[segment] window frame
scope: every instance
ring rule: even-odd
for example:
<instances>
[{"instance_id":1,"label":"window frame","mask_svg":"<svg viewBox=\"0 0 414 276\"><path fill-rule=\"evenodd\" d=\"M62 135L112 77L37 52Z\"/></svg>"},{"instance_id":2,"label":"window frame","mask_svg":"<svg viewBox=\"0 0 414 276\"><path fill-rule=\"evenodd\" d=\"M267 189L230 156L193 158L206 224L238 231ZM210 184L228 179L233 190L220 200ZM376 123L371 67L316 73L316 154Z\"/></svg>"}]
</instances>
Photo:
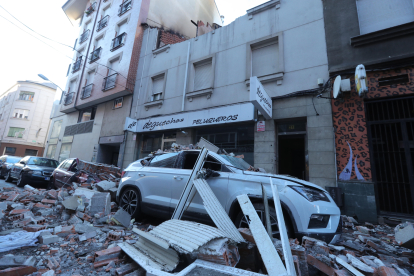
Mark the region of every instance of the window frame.
<instances>
[{"instance_id":1,"label":"window frame","mask_svg":"<svg viewBox=\"0 0 414 276\"><path fill-rule=\"evenodd\" d=\"M214 90L215 79L216 73L216 57L217 53L208 55L201 58L190 61L189 72L187 83L187 87L186 96L189 101L192 102L193 98L197 97L206 96L208 100L211 96ZM195 87L195 80L196 66L205 63L209 62L211 59L212 78L210 87L200 89L196 90Z\"/></svg>"},{"instance_id":2,"label":"window frame","mask_svg":"<svg viewBox=\"0 0 414 276\"><path fill-rule=\"evenodd\" d=\"M35 92L25 91L20 91L19 94L18 100L32 102L34 102ZM21 96L25 94L25 93L29 93L25 96L29 96L32 95L31 99L27 100L23 98L23 100ZM8 99L7 100L8 102Z\"/></svg>"},{"instance_id":3,"label":"window frame","mask_svg":"<svg viewBox=\"0 0 414 276\"><path fill-rule=\"evenodd\" d=\"M166 90L166 85L168 74L168 70L164 70L166 71L163 71L153 74L148 78L147 93L146 103L152 103L161 101L165 98ZM151 100L153 95L153 87L154 79L156 79L162 77L163 75L163 83L162 87L163 87L161 94L162 92L162 94L159 100L153 101Z\"/></svg>"},{"instance_id":4,"label":"window frame","mask_svg":"<svg viewBox=\"0 0 414 276\"><path fill-rule=\"evenodd\" d=\"M77 123L83 123L91 121L94 121L96 115L97 107L95 106L93 107L87 108L79 111L78 119ZM89 120L85 121L81 121L82 118L85 111L89 110L90 108L91 110L91 116Z\"/></svg>"},{"instance_id":5,"label":"window frame","mask_svg":"<svg viewBox=\"0 0 414 276\"><path fill-rule=\"evenodd\" d=\"M28 120L29 115L30 111L31 110L25 109L15 108L13 112L13 117L11 118L20 119ZM25 112L27 112L27 116L23 116L25 115ZM15 116L17 112L18 116ZM21 119L20 116L20 115L22 115ZM18 112L15 111L17 110ZM23 111L22 113L20 112Z\"/></svg>"},{"instance_id":6,"label":"window frame","mask_svg":"<svg viewBox=\"0 0 414 276\"><path fill-rule=\"evenodd\" d=\"M8 132L7 137L18 138L18 139L22 139L24 134L25 128L15 127L9 127L9 131ZM19 129L23 129L23 133L22 133L21 137L10 136L9 134L11 129L12 128Z\"/></svg>"},{"instance_id":7,"label":"window frame","mask_svg":"<svg viewBox=\"0 0 414 276\"><path fill-rule=\"evenodd\" d=\"M262 83L275 82L279 85L281 85L283 81L284 71L285 73L284 60L284 37L283 32L279 32L272 35L267 36L260 39L254 40L246 43L246 78L245 83L248 88L250 85L250 79L252 76L252 49L258 47L268 44L272 43L273 41L277 41L279 50L278 57L278 68L277 72L268 75L262 76L257 76Z\"/></svg>"},{"instance_id":8,"label":"window frame","mask_svg":"<svg viewBox=\"0 0 414 276\"><path fill-rule=\"evenodd\" d=\"M113 105L113 109L118 109L123 107L123 97L119 97L119 98L114 99ZM117 107L117 104L118 104L121 103L121 105ZM121 101L117 103L117 102L115 101L119 101L119 100Z\"/></svg>"},{"instance_id":9,"label":"window frame","mask_svg":"<svg viewBox=\"0 0 414 276\"><path fill-rule=\"evenodd\" d=\"M15 147L5 147L4 150L4 155L7 155L16 156L14 155L13 154L16 154L17 148ZM12 154L9 153L7 153L7 149L9 148L14 149L14 153Z\"/></svg>"}]
</instances>

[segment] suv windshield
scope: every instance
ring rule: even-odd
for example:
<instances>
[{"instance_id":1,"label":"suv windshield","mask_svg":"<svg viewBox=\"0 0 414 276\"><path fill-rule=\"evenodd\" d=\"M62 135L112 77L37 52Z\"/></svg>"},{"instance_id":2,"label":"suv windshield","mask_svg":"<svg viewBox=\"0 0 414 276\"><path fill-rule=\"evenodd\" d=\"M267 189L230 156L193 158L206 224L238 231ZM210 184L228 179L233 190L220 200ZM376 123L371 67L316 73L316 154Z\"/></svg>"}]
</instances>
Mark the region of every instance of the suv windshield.
<instances>
[{"instance_id":1,"label":"suv windshield","mask_svg":"<svg viewBox=\"0 0 414 276\"><path fill-rule=\"evenodd\" d=\"M7 157L7 158L6 162L9 163L15 163L19 162L22 158L23 157Z\"/></svg>"},{"instance_id":2,"label":"suv windshield","mask_svg":"<svg viewBox=\"0 0 414 276\"><path fill-rule=\"evenodd\" d=\"M242 170L246 170L250 168L252 166L249 164L241 158L233 157L234 156L223 155L219 155L223 158L232 164L232 166L233 166Z\"/></svg>"},{"instance_id":3,"label":"suv windshield","mask_svg":"<svg viewBox=\"0 0 414 276\"><path fill-rule=\"evenodd\" d=\"M41 158L33 157L35 158L30 158L28 164L29 165L43 166L48 167L57 168L58 164L58 162L54 160L45 158Z\"/></svg>"}]
</instances>

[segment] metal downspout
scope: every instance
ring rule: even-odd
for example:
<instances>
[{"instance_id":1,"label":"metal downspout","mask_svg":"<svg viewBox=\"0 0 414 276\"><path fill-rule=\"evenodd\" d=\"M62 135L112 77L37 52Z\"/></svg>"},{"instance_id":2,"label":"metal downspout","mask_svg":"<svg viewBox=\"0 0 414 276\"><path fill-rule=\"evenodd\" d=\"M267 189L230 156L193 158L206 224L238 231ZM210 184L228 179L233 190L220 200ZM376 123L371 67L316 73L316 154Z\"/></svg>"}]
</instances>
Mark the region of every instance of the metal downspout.
<instances>
[{"instance_id":1,"label":"metal downspout","mask_svg":"<svg viewBox=\"0 0 414 276\"><path fill-rule=\"evenodd\" d=\"M184 111L185 100L186 94L187 81L188 69L190 53L191 44L190 40L188 44L188 49L187 58L185 74L184 87L183 93L182 106L182 111Z\"/></svg>"}]
</instances>

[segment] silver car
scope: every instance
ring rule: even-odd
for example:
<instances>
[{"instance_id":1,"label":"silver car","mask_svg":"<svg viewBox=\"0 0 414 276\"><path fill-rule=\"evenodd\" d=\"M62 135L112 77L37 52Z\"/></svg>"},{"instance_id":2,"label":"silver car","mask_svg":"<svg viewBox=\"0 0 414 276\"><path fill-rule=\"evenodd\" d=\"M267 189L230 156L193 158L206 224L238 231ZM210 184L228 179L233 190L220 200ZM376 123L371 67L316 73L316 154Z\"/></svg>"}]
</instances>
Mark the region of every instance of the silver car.
<instances>
[{"instance_id":1,"label":"silver car","mask_svg":"<svg viewBox=\"0 0 414 276\"><path fill-rule=\"evenodd\" d=\"M300 238L305 235L330 242L339 237L341 231L340 210L327 192L320 187L309 182L286 176L258 172L248 171L250 165L240 158L210 152L203 167L216 172L207 181L220 202L237 227L249 227L238 203L237 196L247 193L264 223L264 208L262 194L262 183L265 187L268 196L272 194L269 177L278 188L289 236ZM156 217L170 219L190 175L199 154L200 150L189 150L176 153L167 153L155 156L146 160L141 159L131 164L125 169L117 194L117 201L121 207L135 217L147 214ZM183 219L194 220L206 223L211 223L200 196L196 194L189 207L185 213ZM274 208L270 208L271 225L274 236L278 237L279 231ZM273 205L272 198L269 197L269 206Z\"/></svg>"}]
</instances>

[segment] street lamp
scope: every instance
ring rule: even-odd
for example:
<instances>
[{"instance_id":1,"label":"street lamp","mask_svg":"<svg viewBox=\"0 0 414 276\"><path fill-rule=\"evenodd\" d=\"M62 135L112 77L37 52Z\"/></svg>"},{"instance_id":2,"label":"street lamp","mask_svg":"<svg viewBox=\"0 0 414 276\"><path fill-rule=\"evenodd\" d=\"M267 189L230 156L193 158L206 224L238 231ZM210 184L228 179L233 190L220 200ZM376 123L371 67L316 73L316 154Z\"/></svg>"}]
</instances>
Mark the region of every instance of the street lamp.
<instances>
[{"instance_id":1,"label":"street lamp","mask_svg":"<svg viewBox=\"0 0 414 276\"><path fill-rule=\"evenodd\" d=\"M57 86L62 92L60 103L61 103L64 92L62 88L60 87L55 83L50 80L45 76L42 74L38 74L38 76L44 80L48 81Z\"/></svg>"}]
</instances>

